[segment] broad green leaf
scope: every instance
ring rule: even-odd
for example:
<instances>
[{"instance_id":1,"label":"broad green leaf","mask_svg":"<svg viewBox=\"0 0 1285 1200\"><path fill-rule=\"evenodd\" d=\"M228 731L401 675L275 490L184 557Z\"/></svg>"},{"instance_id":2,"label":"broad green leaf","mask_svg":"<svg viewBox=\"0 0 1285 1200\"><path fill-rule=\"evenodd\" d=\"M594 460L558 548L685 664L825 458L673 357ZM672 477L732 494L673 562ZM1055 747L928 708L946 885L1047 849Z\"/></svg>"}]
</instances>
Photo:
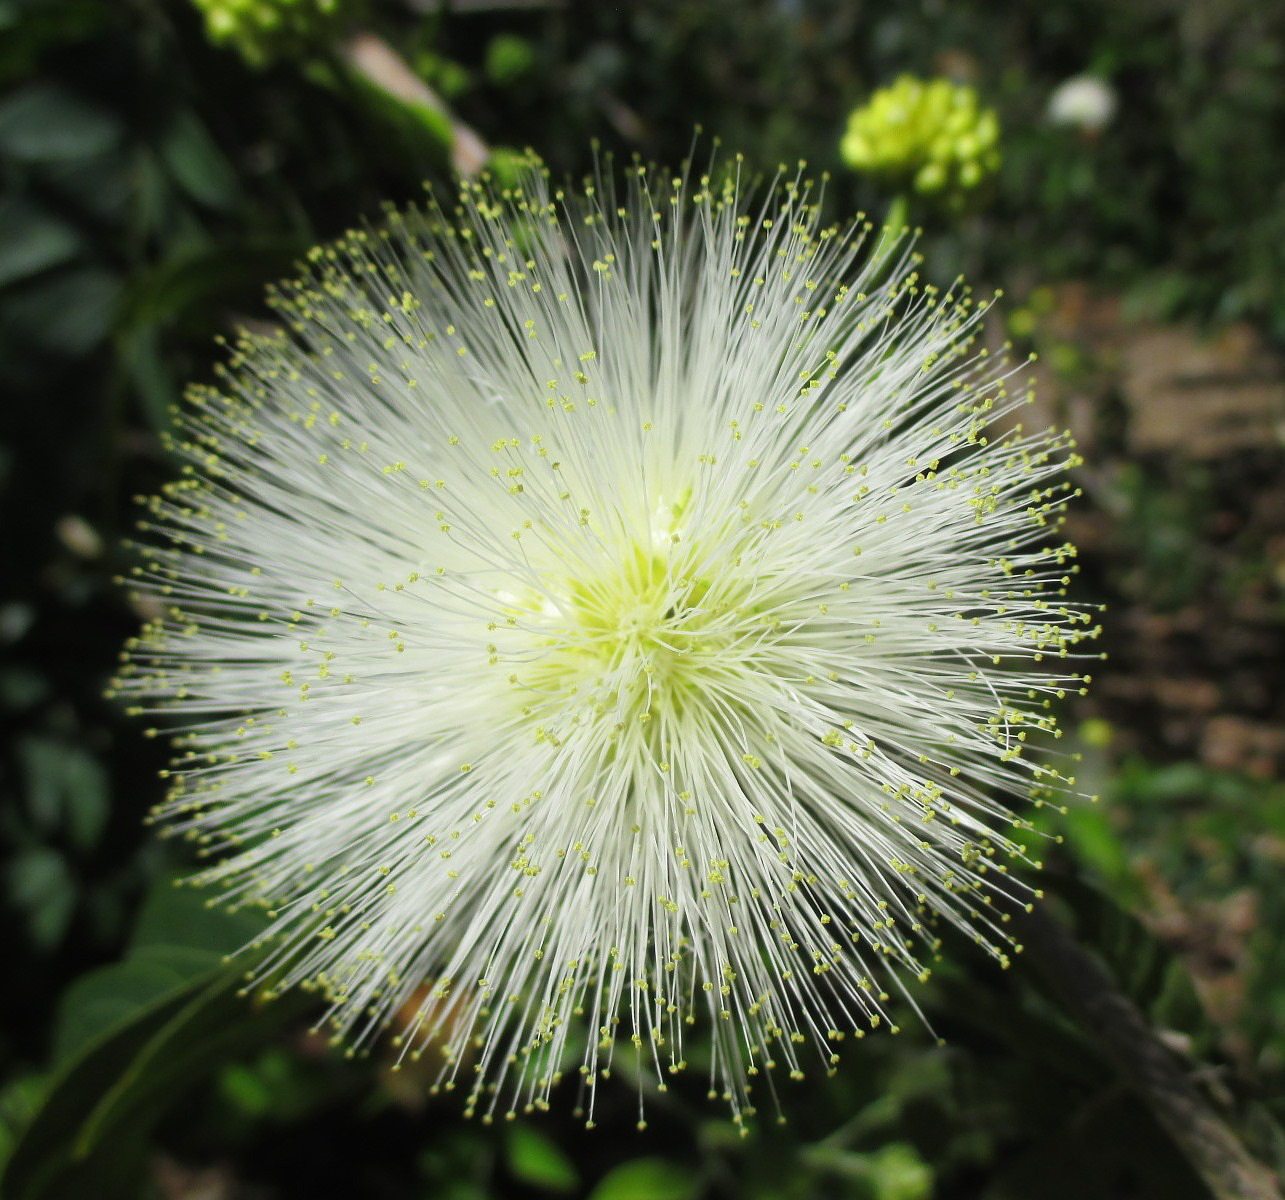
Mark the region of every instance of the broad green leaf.
<instances>
[{"instance_id":1,"label":"broad green leaf","mask_svg":"<svg viewBox=\"0 0 1285 1200\"><path fill-rule=\"evenodd\" d=\"M39 1107L45 1087L45 1080L42 1074L30 1073L13 1076L0 1087L0 1173L11 1156L17 1143L19 1131L28 1124Z\"/></svg>"},{"instance_id":2,"label":"broad green leaf","mask_svg":"<svg viewBox=\"0 0 1285 1200\"><path fill-rule=\"evenodd\" d=\"M60 999L54 1042L54 1059L58 1064L68 1061L97 1039L134 1019L137 1014L180 997L190 989L194 980L209 972L210 964L203 959L198 969L192 960L180 954L171 963L162 954L136 958L98 968L69 985Z\"/></svg>"},{"instance_id":3,"label":"broad green leaf","mask_svg":"<svg viewBox=\"0 0 1285 1200\"><path fill-rule=\"evenodd\" d=\"M20 1138L0 1184L5 1200L77 1200L85 1195L136 1195L150 1129L180 1095L226 1062L263 1044L310 1002L301 993L258 1010L241 993L244 967L226 964L224 955L248 943L260 930L262 922L247 914L232 915L208 906L200 894L165 883L156 885L144 904L129 955L123 962L95 971L67 989L55 1037L61 1060L41 1108Z\"/></svg>"},{"instance_id":4,"label":"broad green leaf","mask_svg":"<svg viewBox=\"0 0 1285 1200\"><path fill-rule=\"evenodd\" d=\"M600 1180L590 1195L590 1200L693 1200L700 1192L699 1180L694 1173L661 1158L642 1158L626 1162L616 1167Z\"/></svg>"},{"instance_id":5,"label":"broad green leaf","mask_svg":"<svg viewBox=\"0 0 1285 1200\"><path fill-rule=\"evenodd\" d=\"M1124 994L1157 1022L1199 1032L1206 1024L1203 1009L1186 969L1165 945L1136 917L1119 906L1111 897L1075 877L1056 877L1051 888L1069 906L1075 918L1079 940L1092 948L1103 958Z\"/></svg>"},{"instance_id":6,"label":"broad green leaf","mask_svg":"<svg viewBox=\"0 0 1285 1200\"><path fill-rule=\"evenodd\" d=\"M506 1159L509 1171L519 1181L547 1191L566 1192L575 1190L579 1184L579 1175L571 1159L548 1137L520 1124L509 1128L505 1144Z\"/></svg>"},{"instance_id":7,"label":"broad green leaf","mask_svg":"<svg viewBox=\"0 0 1285 1200\"><path fill-rule=\"evenodd\" d=\"M196 980L224 973L226 957L250 943L262 931L263 919L251 912L233 914L209 905L207 895L194 889L177 887L169 881L159 881L146 896L137 919L129 953L123 961L105 966L75 981L63 994L55 1029L55 1057L60 1063L148 1006L161 1005L188 990Z\"/></svg>"},{"instance_id":8,"label":"broad green leaf","mask_svg":"<svg viewBox=\"0 0 1285 1200\"><path fill-rule=\"evenodd\" d=\"M161 1115L170 1098L181 1093L228 1058L263 1041L268 1027L275 1028L281 1017L297 1011L298 1003L269 1007L256 1012L251 1002L240 992L241 972L223 972L211 978L204 975L205 985L193 993L171 1019L161 1024L93 1107L81 1127L73 1148L76 1156L85 1159L107 1145L118 1131L134 1128Z\"/></svg>"},{"instance_id":9,"label":"broad green leaf","mask_svg":"<svg viewBox=\"0 0 1285 1200\"><path fill-rule=\"evenodd\" d=\"M120 326L131 335L160 326L181 326L189 314L198 313L204 323L213 299L235 304L254 304L261 298L265 283L287 272L308 247L295 237L254 237L237 244L193 244L174 251L163 261L141 273L124 288L120 308ZM198 332L208 336L211 330L201 328Z\"/></svg>"},{"instance_id":10,"label":"broad green leaf","mask_svg":"<svg viewBox=\"0 0 1285 1200\"><path fill-rule=\"evenodd\" d=\"M32 276L73 259L84 247L83 238L74 227L24 200L13 198L0 205L0 226L6 235L0 242L0 287Z\"/></svg>"},{"instance_id":11,"label":"broad green leaf","mask_svg":"<svg viewBox=\"0 0 1285 1200\"><path fill-rule=\"evenodd\" d=\"M6 1200L74 1200L87 1195L133 1195L137 1190L123 1183L114 1191L97 1182L117 1165L116 1159L144 1146L149 1131L176 1099L226 1061L261 1044L301 1010L299 997L257 1011L239 992L240 973L226 969L202 975L163 1000L145 1007L108 1034L84 1048L52 1081L45 1102L22 1135L0 1183Z\"/></svg>"},{"instance_id":12,"label":"broad green leaf","mask_svg":"<svg viewBox=\"0 0 1285 1200\"><path fill-rule=\"evenodd\" d=\"M164 880L153 885L144 900L135 923L130 952L131 956L140 953L144 948L180 946L206 955L209 965L213 966L253 942L263 931L266 922L262 913L252 908L231 912L218 903L219 893L193 887L174 880Z\"/></svg>"},{"instance_id":13,"label":"broad green leaf","mask_svg":"<svg viewBox=\"0 0 1285 1200\"><path fill-rule=\"evenodd\" d=\"M0 671L0 706L16 712L28 711L47 698L50 690L49 682L42 674L29 668L15 666ZM4 473L0 467L0 482Z\"/></svg>"},{"instance_id":14,"label":"broad green leaf","mask_svg":"<svg viewBox=\"0 0 1285 1200\"><path fill-rule=\"evenodd\" d=\"M93 350L102 342L112 325L120 289L120 279L116 274L102 267L76 266L60 268L11 289L6 293L6 335L27 347L33 346L65 358L77 357Z\"/></svg>"},{"instance_id":15,"label":"broad green leaf","mask_svg":"<svg viewBox=\"0 0 1285 1200\"><path fill-rule=\"evenodd\" d=\"M240 200L240 187L235 171L205 126L191 110L180 109L173 114L165 130L159 149L164 164L177 183L192 198L210 208L220 211L231 211Z\"/></svg>"},{"instance_id":16,"label":"broad green leaf","mask_svg":"<svg viewBox=\"0 0 1285 1200\"><path fill-rule=\"evenodd\" d=\"M182 1009L186 997L198 989L193 988L183 994L135 1011L132 1018L116 1025L110 1034L95 1040L51 1078L45 1098L31 1123L23 1131L0 1180L0 1194L11 1200L54 1200L73 1196L67 1176L75 1174L67 1149L98 1099L144 1047L156 1029ZM86 1191L84 1195L113 1194L104 1190ZM130 1157L127 1146L121 1146L122 1157Z\"/></svg>"},{"instance_id":17,"label":"broad green leaf","mask_svg":"<svg viewBox=\"0 0 1285 1200\"><path fill-rule=\"evenodd\" d=\"M25 778L27 807L34 827L42 833L64 832L76 849L87 850L95 846L109 815L109 780L102 764L81 748L60 739L33 736L22 739L18 748Z\"/></svg>"},{"instance_id":18,"label":"broad green leaf","mask_svg":"<svg viewBox=\"0 0 1285 1200\"><path fill-rule=\"evenodd\" d=\"M1108 811L1099 805L1091 806L1076 804L1061 818L1060 828L1072 853L1114 889L1130 887L1132 881L1132 870L1124 843L1111 826Z\"/></svg>"},{"instance_id":19,"label":"broad green leaf","mask_svg":"<svg viewBox=\"0 0 1285 1200\"><path fill-rule=\"evenodd\" d=\"M180 390L163 354L157 324L140 324L123 332L117 340L118 357L139 398L141 407L149 425L156 433L162 433L171 427L173 420L173 407L179 403L181 396Z\"/></svg>"},{"instance_id":20,"label":"broad green leaf","mask_svg":"<svg viewBox=\"0 0 1285 1200\"><path fill-rule=\"evenodd\" d=\"M49 950L62 941L74 911L78 892L76 882L64 857L54 848L43 846L34 846L21 851L12 858L4 872L6 889L14 905L25 914L31 938L39 946Z\"/></svg>"},{"instance_id":21,"label":"broad green leaf","mask_svg":"<svg viewBox=\"0 0 1285 1200\"><path fill-rule=\"evenodd\" d=\"M53 83L34 83L16 92L0 103L0 153L27 162L50 162L84 158L104 153L114 148L122 138L122 126L114 114L89 102L68 89Z\"/></svg>"},{"instance_id":22,"label":"broad green leaf","mask_svg":"<svg viewBox=\"0 0 1285 1200\"><path fill-rule=\"evenodd\" d=\"M1095 1088L1110 1075L1102 1061L1069 1016L1045 1002L1030 988L1017 987L1018 979L1007 974L999 978L945 962L932 978L937 997L936 1006L948 1045L957 1037L970 1037L988 1045L998 1044L1007 1050L1006 1059L1035 1069L1041 1077L1059 1079L1059 1087Z\"/></svg>"},{"instance_id":23,"label":"broad green leaf","mask_svg":"<svg viewBox=\"0 0 1285 1200\"><path fill-rule=\"evenodd\" d=\"M41 197L48 196L52 207L72 220L85 236L103 224L124 228L132 224L138 199L138 163L146 157L140 150L123 148L109 154L83 159L71 159L40 164L38 171ZM111 246L111 252L115 253L124 247ZM100 240L97 248L108 249Z\"/></svg>"}]
</instances>

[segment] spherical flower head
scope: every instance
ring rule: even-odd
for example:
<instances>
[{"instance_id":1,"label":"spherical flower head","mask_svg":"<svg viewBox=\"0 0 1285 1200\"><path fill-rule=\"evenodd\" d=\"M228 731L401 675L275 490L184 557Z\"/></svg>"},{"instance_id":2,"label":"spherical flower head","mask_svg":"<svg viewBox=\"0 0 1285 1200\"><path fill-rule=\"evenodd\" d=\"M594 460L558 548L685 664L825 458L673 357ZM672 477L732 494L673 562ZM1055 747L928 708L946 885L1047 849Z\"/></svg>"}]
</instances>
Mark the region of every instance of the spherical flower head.
<instances>
[{"instance_id":1,"label":"spherical flower head","mask_svg":"<svg viewBox=\"0 0 1285 1200\"><path fill-rule=\"evenodd\" d=\"M1095 76L1079 75L1064 80L1050 96L1047 112L1049 120L1054 124L1072 127L1089 136L1097 135L1113 118L1117 105L1116 92L1109 83Z\"/></svg>"},{"instance_id":2,"label":"spherical flower head","mask_svg":"<svg viewBox=\"0 0 1285 1200\"><path fill-rule=\"evenodd\" d=\"M905 74L891 86L875 92L868 103L852 112L839 150L845 162L855 170L875 176L900 188L953 203L962 202L998 170L1000 158L998 117L993 109L983 107L975 89L939 78L927 82Z\"/></svg>"},{"instance_id":3,"label":"spherical flower head","mask_svg":"<svg viewBox=\"0 0 1285 1200\"><path fill-rule=\"evenodd\" d=\"M216 44L233 46L252 66L263 66L278 57L334 37L344 21L350 18L355 7L354 0L192 0L204 15L208 37Z\"/></svg>"},{"instance_id":4,"label":"spherical flower head","mask_svg":"<svg viewBox=\"0 0 1285 1200\"><path fill-rule=\"evenodd\" d=\"M619 1054L663 1081L681 1068L696 1024L713 1087L741 1113L760 1072L801 1073L814 1041L828 1067L845 1041L897 1020L888 989L927 972L946 922L1004 961L1014 948L992 896L1023 892L1008 868L1039 856L1030 812L1071 783L1029 751L1055 732L1053 702L1084 684L1077 645L1096 631L1065 597L1075 551L1057 536L1070 451L1065 437L1021 430L1011 368L974 347L984 306L920 279L911 247L886 239L871 260L866 225L823 227L809 187L787 175L768 191L743 185L739 158L699 176L634 169L618 188L606 168L579 191L558 188L535 163L509 188L464 182L450 207L388 214L386 226L316 250L303 277L276 292L280 331L242 335L218 387L193 391L178 445L187 473L148 505L151 547L138 586L165 608L130 647L118 686L137 708L183 723L163 820L212 857L199 879L270 913L261 979L323 989L336 1031L358 1047L390 1023L404 1055L435 1046L445 1087L464 1086L470 1112L541 1107L562 1075L579 1076L585 1106Z\"/></svg>"}]
</instances>

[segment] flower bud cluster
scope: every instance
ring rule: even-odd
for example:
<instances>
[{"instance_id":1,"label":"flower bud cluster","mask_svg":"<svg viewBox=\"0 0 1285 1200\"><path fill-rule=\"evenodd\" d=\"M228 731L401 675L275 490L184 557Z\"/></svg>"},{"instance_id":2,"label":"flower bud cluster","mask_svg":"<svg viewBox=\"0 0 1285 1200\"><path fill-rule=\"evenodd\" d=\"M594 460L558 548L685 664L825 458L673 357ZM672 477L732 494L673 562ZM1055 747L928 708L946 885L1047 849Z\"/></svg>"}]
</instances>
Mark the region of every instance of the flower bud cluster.
<instances>
[{"instance_id":1,"label":"flower bud cluster","mask_svg":"<svg viewBox=\"0 0 1285 1200\"><path fill-rule=\"evenodd\" d=\"M944 78L925 81L905 74L889 87L876 91L868 103L852 112L840 149L844 161L855 170L877 176L918 194L958 201L976 189L998 169L1000 126L994 109L983 107L974 88L954 84Z\"/></svg>"},{"instance_id":2,"label":"flower bud cluster","mask_svg":"<svg viewBox=\"0 0 1285 1200\"><path fill-rule=\"evenodd\" d=\"M323 40L333 32L340 21L351 14L352 0L193 0L204 16L208 36L215 44L232 46L252 65L261 66L294 47Z\"/></svg>"}]
</instances>

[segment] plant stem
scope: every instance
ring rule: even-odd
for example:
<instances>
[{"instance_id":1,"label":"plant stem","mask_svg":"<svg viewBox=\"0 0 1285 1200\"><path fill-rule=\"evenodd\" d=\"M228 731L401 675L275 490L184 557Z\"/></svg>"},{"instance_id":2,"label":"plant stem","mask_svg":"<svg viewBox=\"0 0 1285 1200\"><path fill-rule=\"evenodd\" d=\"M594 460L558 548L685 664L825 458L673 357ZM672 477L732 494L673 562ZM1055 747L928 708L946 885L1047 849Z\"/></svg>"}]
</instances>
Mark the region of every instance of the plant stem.
<instances>
[{"instance_id":1,"label":"plant stem","mask_svg":"<svg viewBox=\"0 0 1285 1200\"><path fill-rule=\"evenodd\" d=\"M1250 1154L1192 1081L1174 1054L1160 1040L1138 1008L1121 991L1104 965L1041 903L1028 912L1024 903L1009 897L1006 906L1014 914L1014 931L1023 945L1023 956L1113 1062L1126 1082L1143 1098L1161 1126L1165 1129L1218 1200L1283 1200L1278 1179Z\"/></svg>"},{"instance_id":2,"label":"plant stem","mask_svg":"<svg viewBox=\"0 0 1285 1200\"><path fill-rule=\"evenodd\" d=\"M451 166L462 175L475 176L483 169L491 150L477 133L457 116L441 98L421 80L392 46L375 34L363 31L349 39L342 48L342 56L349 66L373 84L404 105L420 106L438 114L448 122L451 130L450 155Z\"/></svg>"}]
</instances>

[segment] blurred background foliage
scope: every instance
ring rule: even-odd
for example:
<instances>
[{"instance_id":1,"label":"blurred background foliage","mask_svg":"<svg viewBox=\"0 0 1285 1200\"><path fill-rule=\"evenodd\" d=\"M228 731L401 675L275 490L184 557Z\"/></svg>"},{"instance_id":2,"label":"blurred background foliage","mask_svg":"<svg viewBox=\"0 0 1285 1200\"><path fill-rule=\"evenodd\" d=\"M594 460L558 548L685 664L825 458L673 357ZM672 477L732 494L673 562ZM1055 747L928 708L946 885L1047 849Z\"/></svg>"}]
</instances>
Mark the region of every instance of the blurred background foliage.
<instances>
[{"instance_id":1,"label":"blurred background foliage","mask_svg":"<svg viewBox=\"0 0 1285 1200\"><path fill-rule=\"evenodd\" d=\"M172 886L183 853L146 837L141 819L160 794L164 747L101 697L121 643L140 623L112 579L128 568L132 500L173 473L161 441L186 380L210 378L218 335L267 318L262 289L313 244L486 160L502 176L506 147L535 147L558 173L587 170L593 143L673 164L689 151L697 124L765 172L806 158L836 219L859 210L922 224L930 274L1007 290L1005 338L1036 352L1041 415L1076 430L1086 459L1070 533L1082 548L1084 597L1106 600L1109 651L1091 698L1066 715L1084 759L1080 782L1105 798L1051 824L1050 904L1113 974L1214 1108L1263 1163L1285 1163L1285 959L1274 944L1285 919L1285 712L1279 681L1285 661L1285 175L1285 9L1253 0L1045 0L1041 3L662 0L636 5L544 0L199 0L0 0L0 562L0 900L9 984L0 993L0 1157L6 1197L292 1197L346 1191L373 1198L590 1196L593 1200L697 1200L702 1197L1029 1200L1206 1197L1210 1190L1055 987L1021 964L1003 976L961 946L922 997L937 1040L910 1018L898 1038L868 1037L832 1079L785 1086L786 1125L764 1112L743 1139L694 1079L647 1100L647 1129L636 1131L639 1082L621 1071L587 1132L569 1094L547 1115L495 1129L469 1122L382 1047L354 1062L310 1032L307 996L256 1008L221 963L253 930ZM969 87L999 117L1001 157L967 205L949 205L846 165L839 149L853 111L906 73Z\"/></svg>"}]
</instances>

